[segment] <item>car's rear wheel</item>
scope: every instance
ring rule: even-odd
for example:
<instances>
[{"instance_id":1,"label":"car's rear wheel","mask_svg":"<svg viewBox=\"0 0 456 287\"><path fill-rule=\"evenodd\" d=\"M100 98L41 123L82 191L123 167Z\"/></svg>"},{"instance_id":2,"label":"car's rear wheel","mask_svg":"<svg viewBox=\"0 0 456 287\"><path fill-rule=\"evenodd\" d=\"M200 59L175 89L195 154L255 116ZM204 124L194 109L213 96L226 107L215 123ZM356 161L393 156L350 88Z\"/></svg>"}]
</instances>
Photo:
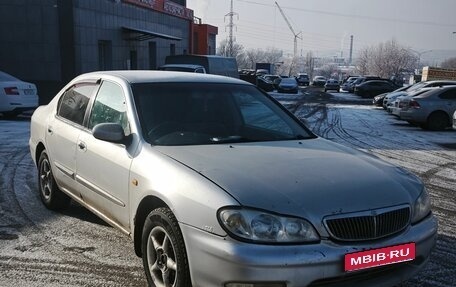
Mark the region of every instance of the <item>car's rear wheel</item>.
<instances>
[{"instance_id":1,"label":"car's rear wheel","mask_svg":"<svg viewBox=\"0 0 456 287\"><path fill-rule=\"evenodd\" d=\"M176 219L172 212L167 208L157 208L148 215L144 225L142 236L142 255L143 263L147 279L150 286L163 287L184 287L191 286L188 264L184 240Z\"/></svg>"},{"instance_id":2,"label":"car's rear wheel","mask_svg":"<svg viewBox=\"0 0 456 287\"><path fill-rule=\"evenodd\" d=\"M434 112L428 117L426 125L426 128L430 130L436 131L443 130L448 127L450 126L449 118L445 113L441 112Z\"/></svg>"},{"instance_id":3,"label":"car's rear wheel","mask_svg":"<svg viewBox=\"0 0 456 287\"><path fill-rule=\"evenodd\" d=\"M70 205L71 199L59 189L55 181L52 171L50 162L46 150L42 150L38 163L38 178L40 197L44 205L49 209L54 210L65 209Z\"/></svg>"}]
</instances>

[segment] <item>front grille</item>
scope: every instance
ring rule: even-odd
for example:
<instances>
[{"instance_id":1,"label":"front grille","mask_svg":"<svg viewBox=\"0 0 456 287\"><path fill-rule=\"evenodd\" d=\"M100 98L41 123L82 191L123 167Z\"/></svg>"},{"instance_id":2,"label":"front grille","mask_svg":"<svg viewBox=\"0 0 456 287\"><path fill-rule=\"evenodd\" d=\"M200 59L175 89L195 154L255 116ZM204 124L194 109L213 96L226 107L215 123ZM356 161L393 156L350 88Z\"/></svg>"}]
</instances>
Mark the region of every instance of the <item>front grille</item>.
<instances>
[{"instance_id":1,"label":"front grille","mask_svg":"<svg viewBox=\"0 0 456 287\"><path fill-rule=\"evenodd\" d=\"M342 241L357 241L378 239L398 232L404 229L409 224L410 216L410 208L402 206L403 207L392 209L386 209L373 211L368 214L365 212L361 214L352 214L335 218L329 217L324 220L327 229L332 238Z\"/></svg>"}]
</instances>

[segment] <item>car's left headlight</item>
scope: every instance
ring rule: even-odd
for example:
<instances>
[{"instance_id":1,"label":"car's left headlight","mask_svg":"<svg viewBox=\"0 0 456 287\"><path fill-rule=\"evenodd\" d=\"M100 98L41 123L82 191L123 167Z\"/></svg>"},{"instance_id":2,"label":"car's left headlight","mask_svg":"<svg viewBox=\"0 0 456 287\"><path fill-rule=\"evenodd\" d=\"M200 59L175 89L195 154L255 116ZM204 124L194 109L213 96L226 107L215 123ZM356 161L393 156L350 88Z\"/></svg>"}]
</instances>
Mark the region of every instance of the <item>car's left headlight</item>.
<instances>
[{"instance_id":1,"label":"car's left headlight","mask_svg":"<svg viewBox=\"0 0 456 287\"><path fill-rule=\"evenodd\" d=\"M431 211L431 201L428 193L425 187L423 190L421 194L415 202L413 212L412 223L415 223L421 220L427 216Z\"/></svg>"},{"instance_id":2,"label":"car's left headlight","mask_svg":"<svg viewBox=\"0 0 456 287\"><path fill-rule=\"evenodd\" d=\"M219 222L224 229L233 237L243 241L261 243L306 243L319 241L320 238L312 224L306 220L301 218L289 217L276 214L260 210L236 207L225 207L218 211Z\"/></svg>"}]
</instances>

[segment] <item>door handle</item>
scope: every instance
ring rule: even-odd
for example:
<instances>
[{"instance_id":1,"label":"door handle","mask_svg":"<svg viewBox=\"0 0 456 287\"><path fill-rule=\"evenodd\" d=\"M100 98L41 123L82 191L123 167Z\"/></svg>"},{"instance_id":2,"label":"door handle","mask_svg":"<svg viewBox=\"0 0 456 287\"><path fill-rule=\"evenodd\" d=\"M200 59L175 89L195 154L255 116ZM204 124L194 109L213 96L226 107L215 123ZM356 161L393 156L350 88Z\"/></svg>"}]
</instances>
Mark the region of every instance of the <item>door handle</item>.
<instances>
[{"instance_id":1,"label":"door handle","mask_svg":"<svg viewBox=\"0 0 456 287\"><path fill-rule=\"evenodd\" d=\"M50 134L53 134L52 126L48 126L47 128L47 132Z\"/></svg>"},{"instance_id":2,"label":"door handle","mask_svg":"<svg viewBox=\"0 0 456 287\"><path fill-rule=\"evenodd\" d=\"M81 141L81 142L78 143L78 145L79 149L84 150L88 149L87 148L87 147L85 143Z\"/></svg>"}]
</instances>

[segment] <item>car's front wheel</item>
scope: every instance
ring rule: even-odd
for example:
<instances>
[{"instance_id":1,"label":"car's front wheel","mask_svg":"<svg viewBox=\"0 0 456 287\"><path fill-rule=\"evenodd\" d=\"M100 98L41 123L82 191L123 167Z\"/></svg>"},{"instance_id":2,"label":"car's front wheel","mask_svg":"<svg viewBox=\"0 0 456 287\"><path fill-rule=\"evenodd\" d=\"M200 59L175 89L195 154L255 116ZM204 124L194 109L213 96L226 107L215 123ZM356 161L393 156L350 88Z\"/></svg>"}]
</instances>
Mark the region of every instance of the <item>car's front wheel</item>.
<instances>
[{"instance_id":1,"label":"car's front wheel","mask_svg":"<svg viewBox=\"0 0 456 287\"><path fill-rule=\"evenodd\" d=\"M58 187L55 181L52 171L50 162L46 150L42 150L38 163L38 180L40 197L43 203L48 209L55 210L63 209L68 207L72 199L62 192Z\"/></svg>"},{"instance_id":2,"label":"car's front wheel","mask_svg":"<svg viewBox=\"0 0 456 287\"><path fill-rule=\"evenodd\" d=\"M167 208L157 208L148 215L144 225L142 236L142 255L143 263L147 279L150 286L163 287L184 287L191 286L187 257L183 237L174 214Z\"/></svg>"}]
</instances>

